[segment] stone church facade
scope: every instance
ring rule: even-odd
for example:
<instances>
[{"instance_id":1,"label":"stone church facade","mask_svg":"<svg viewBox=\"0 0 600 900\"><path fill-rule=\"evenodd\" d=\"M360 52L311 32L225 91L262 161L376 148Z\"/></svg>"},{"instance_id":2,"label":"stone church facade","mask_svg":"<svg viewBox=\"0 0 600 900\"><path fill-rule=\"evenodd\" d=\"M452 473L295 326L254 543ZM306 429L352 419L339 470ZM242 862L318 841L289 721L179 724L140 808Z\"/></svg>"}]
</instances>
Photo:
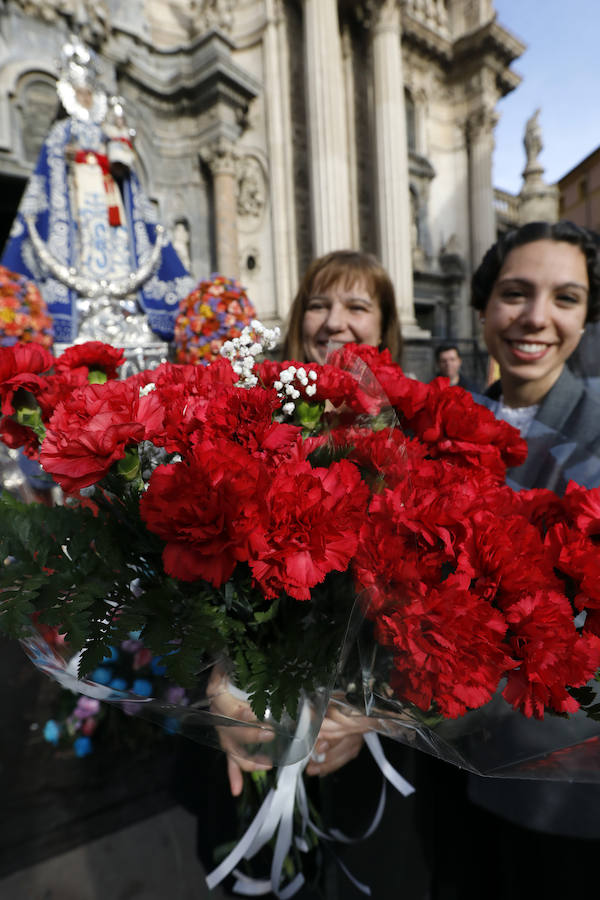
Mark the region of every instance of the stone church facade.
<instances>
[{"instance_id":1,"label":"stone church facade","mask_svg":"<svg viewBox=\"0 0 600 900\"><path fill-rule=\"evenodd\" d=\"M520 82L510 67L525 47L497 21L491 0L7 0L0 6L0 203L3 241L44 136L57 110L55 85L60 48L72 30L100 54L106 89L125 97L143 183L197 279L216 271L240 278L265 322L284 321L300 275L311 258L333 249L353 246L376 253L394 278L407 348L406 368L427 378L432 341L449 337L468 342L474 335L467 294L468 276L496 235L492 166L496 102Z\"/></svg>"}]
</instances>

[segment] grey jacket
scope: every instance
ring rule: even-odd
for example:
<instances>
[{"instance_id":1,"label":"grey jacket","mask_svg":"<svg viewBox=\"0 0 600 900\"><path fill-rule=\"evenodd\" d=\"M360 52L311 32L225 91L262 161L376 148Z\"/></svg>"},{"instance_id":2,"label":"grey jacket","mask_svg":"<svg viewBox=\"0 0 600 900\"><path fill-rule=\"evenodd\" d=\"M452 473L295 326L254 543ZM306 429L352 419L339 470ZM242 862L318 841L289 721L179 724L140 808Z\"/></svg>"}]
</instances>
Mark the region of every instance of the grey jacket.
<instances>
[{"instance_id":1,"label":"grey jacket","mask_svg":"<svg viewBox=\"0 0 600 900\"><path fill-rule=\"evenodd\" d=\"M510 481L523 488L548 488L559 494L563 494L569 479L590 488L600 486L600 395L590 392L581 380L574 376L566 366L561 375L541 403L527 438L528 448L528 457L523 465L509 470L507 474ZM487 392L487 396L493 400L499 399L501 391L500 382L496 382Z\"/></svg>"},{"instance_id":2,"label":"grey jacket","mask_svg":"<svg viewBox=\"0 0 600 900\"><path fill-rule=\"evenodd\" d=\"M549 488L562 494L569 479L591 488L600 485L600 399L589 392L581 381L566 368L541 404L528 439L529 456L523 465L508 472L510 480L523 487ZM469 776L469 795L472 801L497 815L521 826L552 834L582 838L600 838L600 784L518 780ZM489 393L499 395L499 390L494 384Z\"/></svg>"}]
</instances>

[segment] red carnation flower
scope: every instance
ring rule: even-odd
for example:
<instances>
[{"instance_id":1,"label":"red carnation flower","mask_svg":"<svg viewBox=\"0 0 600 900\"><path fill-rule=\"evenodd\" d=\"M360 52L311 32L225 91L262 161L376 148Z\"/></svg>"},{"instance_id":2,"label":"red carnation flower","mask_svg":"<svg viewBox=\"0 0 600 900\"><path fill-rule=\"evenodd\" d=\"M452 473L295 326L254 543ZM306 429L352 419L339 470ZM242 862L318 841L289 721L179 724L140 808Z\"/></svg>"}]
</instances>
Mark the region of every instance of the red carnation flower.
<instances>
[{"instance_id":1,"label":"red carnation flower","mask_svg":"<svg viewBox=\"0 0 600 900\"><path fill-rule=\"evenodd\" d=\"M301 600L310 600L310 588L321 582L331 570L344 571L356 550L359 527L364 516L369 492L356 467L345 461L333 464L329 469L311 468L308 462L289 463L277 471L272 479L267 498L269 517L264 547L249 560L253 575L267 597L276 597L282 592Z\"/></svg>"},{"instance_id":2,"label":"red carnation flower","mask_svg":"<svg viewBox=\"0 0 600 900\"><path fill-rule=\"evenodd\" d=\"M223 391L217 403L212 403L207 407L204 425L204 432L207 437L223 437L231 439L243 446L253 455L261 458L269 468L275 468L287 459L301 436L302 428L291 424L273 422L273 415L281 407L275 391L266 391L262 388L239 388L233 387Z\"/></svg>"},{"instance_id":3,"label":"red carnation flower","mask_svg":"<svg viewBox=\"0 0 600 900\"><path fill-rule=\"evenodd\" d=\"M264 529L265 501L268 482L265 467L234 442L222 440L201 442L193 448L185 462L160 466L152 474L148 489L141 499L140 512L149 530L159 535L167 543L162 556L166 573L185 581L203 579L218 587L230 578L238 561L246 561L253 546L261 544Z\"/></svg>"},{"instance_id":4,"label":"red carnation flower","mask_svg":"<svg viewBox=\"0 0 600 900\"><path fill-rule=\"evenodd\" d=\"M592 539L577 529L569 526L566 522L558 522L547 531L545 542L555 568L564 576L572 580L571 590L573 603L576 609L581 610L585 608L600 610L600 556L597 545ZM586 619L585 628L589 629L591 622Z\"/></svg>"},{"instance_id":5,"label":"red carnation flower","mask_svg":"<svg viewBox=\"0 0 600 900\"><path fill-rule=\"evenodd\" d=\"M29 390L35 397L40 408L43 422L47 425L56 408L61 401L69 399L75 389L88 386L87 369L81 369L65 370L59 374L51 374L39 379L37 383L30 386Z\"/></svg>"},{"instance_id":6,"label":"red carnation flower","mask_svg":"<svg viewBox=\"0 0 600 900\"><path fill-rule=\"evenodd\" d=\"M5 416L0 419L0 439L8 448L17 449L23 447L26 455L33 459L37 459L39 452L39 442L36 434L32 429L21 425L11 418Z\"/></svg>"},{"instance_id":7,"label":"red carnation flower","mask_svg":"<svg viewBox=\"0 0 600 900\"><path fill-rule=\"evenodd\" d=\"M564 510L571 520L582 533L588 536L600 536L600 487L592 489L587 489L571 481L565 490L564 501Z\"/></svg>"},{"instance_id":8,"label":"red carnation flower","mask_svg":"<svg viewBox=\"0 0 600 900\"><path fill-rule=\"evenodd\" d=\"M137 385L126 382L110 381L103 385L89 385L75 390L71 397L59 403L50 421L40 455L41 464L69 494L95 483L108 473L113 463L124 457L127 448L145 439L146 429L145 422L152 414L154 400L149 396L140 400Z\"/></svg>"},{"instance_id":9,"label":"red carnation flower","mask_svg":"<svg viewBox=\"0 0 600 900\"><path fill-rule=\"evenodd\" d=\"M412 418L424 405L429 393L429 385L405 376L400 366L393 361L388 349L381 350L367 345L347 344L334 352L329 360L330 364L344 369L351 373L365 386L374 380L377 384L377 388L370 388L373 393L378 391L384 400L382 405L397 408L405 417Z\"/></svg>"},{"instance_id":10,"label":"red carnation flower","mask_svg":"<svg viewBox=\"0 0 600 900\"><path fill-rule=\"evenodd\" d=\"M88 371L100 371L105 373L108 379L114 379L118 377L118 368L125 362L124 349L115 348L99 341L91 341L75 345L66 349L55 361L55 371L59 373L80 368L84 368Z\"/></svg>"},{"instance_id":11,"label":"red carnation flower","mask_svg":"<svg viewBox=\"0 0 600 900\"><path fill-rule=\"evenodd\" d=\"M503 642L507 627L502 614L466 589L462 583L451 576L436 589L421 585L420 589L398 599L397 608L378 617L376 621L376 635L379 642L393 650L395 667L389 681L399 697L411 701L424 710L429 710L433 703L445 717L454 718L464 714L468 708L478 708L490 699L504 673L515 664Z\"/></svg>"},{"instance_id":12,"label":"red carnation flower","mask_svg":"<svg viewBox=\"0 0 600 900\"><path fill-rule=\"evenodd\" d=\"M509 673L503 695L506 700L528 717L543 718L546 707L565 714L575 712L580 704L567 692L567 686L577 687L586 684L595 673L600 663L600 638L593 634L579 635L575 627L570 603L560 593L537 590L523 596L511 605L506 613L506 619L510 629L509 643L520 662L519 669Z\"/></svg>"},{"instance_id":13,"label":"red carnation flower","mask_svg":"<svg viewBox=\"0 0 600 900\"><path fill-rule=\"evenodd\" d=\"M51 368L53 361L52 353L35 343L26 343L7 348L0 348L0 399L2 403L2 411L6 416L14 413L13 398L15 393L21 388L29 390L40 382L38 376Z\"/></svg>"},{"instance_id":14,"label":"red carnation flower","mask_svg":"<svg viewBox=\"0 0 600 900\"><path fill-rule=\"evenodd\" d=\"M520 465L525 459L527 454L527 444L516 429L504 422L496 419L491 410L476 403L468 392L456 387L451 387L442 379L437 379L431 385L425 405L407 424L428 445L436 456L451 455L458 465L482 465L503 479L507 467Z\"/></svg>"},{"instance_id":15,"label":"red carnation flower","mask_svg":"<svg viewBox=\"0 0 600 900\"><path fill-rule=\"evenodd\" d=\"M220 360L208 366L174 365L162 365L154 371L155 396L162 405L164 412L164 420L160 430L147 438L170 452L179 452L185 456L191 444L204 438L204 426L212 408L219 409L222 405L222 399L233 386L236 377L228 361Z\"/></svg>"}]
</instances>

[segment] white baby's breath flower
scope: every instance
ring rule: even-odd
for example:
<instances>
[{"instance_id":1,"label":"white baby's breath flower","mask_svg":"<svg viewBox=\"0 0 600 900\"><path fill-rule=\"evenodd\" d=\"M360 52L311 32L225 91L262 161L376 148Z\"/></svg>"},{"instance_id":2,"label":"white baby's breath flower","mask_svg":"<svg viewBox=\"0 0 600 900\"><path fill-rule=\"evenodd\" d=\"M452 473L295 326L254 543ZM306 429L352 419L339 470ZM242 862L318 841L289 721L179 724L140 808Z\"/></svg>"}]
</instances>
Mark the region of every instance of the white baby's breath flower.
<instances>
[{"instance_id":1,"label":"white baby's breath flower","mask_svg":"<svg viewBox=\"0 0 600 900\"><path fill-rule=\"evenodd\" d=\"M279 339L279 329L268 329L257 320L252 320L250 326L246 326L238 337L224 343L220 351L221 355L229 360L235 373L239 376L238 386L247 387L254 387L258 382L258 378L253 374L256 358L267 349L272 349L277 343Z\"/></svg>"},{"instance_id":2,"label":"white baby's breath flower","mask_svg":"<svg viewBox=\"0 0 600 900\"><path fill-rule=\"evenodd\" d=\"M139 390L139 394L140 398L146 396L153 391L156 390L156 385L151 382L144 386L140 386Z\"/></svg>"},{"instance_id":3,"label":"white baby's breath flower","mask_svg":"<svg viewBox=\"0 0 600 900\"><path fill-rule=\"evenodd\" d=\"M312 369L308 373L304 367L296 367L292 365L286 369L282 369L279 374L279 378L273 385L282 404L282 410L287 415L291 414L295 408L295 403L291 403L300 399L302 395L301 387L307 397L313 397L316 393L316 386L314 383L317 379L317 375Z\"/></svg>"}]
</instances>

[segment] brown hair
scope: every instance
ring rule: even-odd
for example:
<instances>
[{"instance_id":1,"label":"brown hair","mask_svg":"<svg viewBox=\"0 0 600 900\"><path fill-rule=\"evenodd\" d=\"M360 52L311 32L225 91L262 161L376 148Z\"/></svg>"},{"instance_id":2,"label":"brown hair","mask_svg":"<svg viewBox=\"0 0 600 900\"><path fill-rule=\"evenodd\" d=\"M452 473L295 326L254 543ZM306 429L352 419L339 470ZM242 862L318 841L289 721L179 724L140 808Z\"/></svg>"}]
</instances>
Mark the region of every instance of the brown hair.
<instances>
[{"instance_id":1,"label":"brown hair","mask_svg":"<svg viewBox=\"0 0 600 900\"><path fill-rule=\"evenodd\" d=\"M400 325L397 313L394 288L389 275L374 255L352 250L338 250L316 259L308 267L303 277L291 307L288 322L287 332L282 349L283 359L293 359L305 362L302 332L304 315L309 300L316 290L325 291L334 283L341 282L348 287L361 278L372 298L377 300L381 314L381 349L387 348L396 362L400 363L402 352L402 339Z\"/></svg>"}]
</instances>

